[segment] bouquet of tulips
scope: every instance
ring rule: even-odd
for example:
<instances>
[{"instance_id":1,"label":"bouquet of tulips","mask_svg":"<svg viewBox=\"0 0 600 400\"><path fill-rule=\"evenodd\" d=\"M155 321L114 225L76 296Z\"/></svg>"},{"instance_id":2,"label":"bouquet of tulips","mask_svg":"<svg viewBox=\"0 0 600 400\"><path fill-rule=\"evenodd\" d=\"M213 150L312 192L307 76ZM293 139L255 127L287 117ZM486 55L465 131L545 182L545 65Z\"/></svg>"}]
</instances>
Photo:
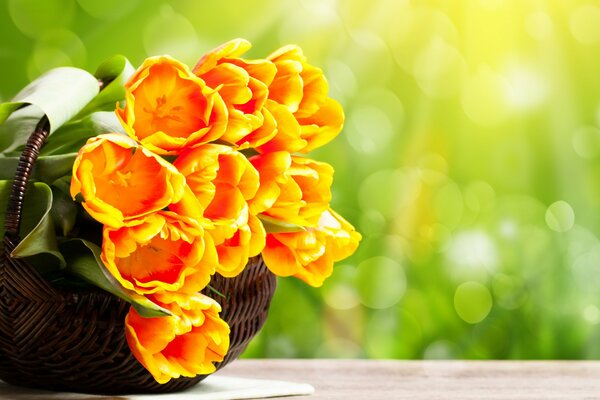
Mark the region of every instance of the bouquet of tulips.
<instances>
[{"instance_id":1,"label":"bouquet of tulips","mask_svg":"<svg viewBox=\"0 0 600 400\"><path fill-rule=\"evenodd\" d=\"M168 56L150 57L135 71L125 57L117 56L102 64L94 76L76 68L61 68L50 71L19 93L12 102L0 104L0 169L4 175L0 185L0 198L5 204L18 156L33 125L46 118L50 134L32 173L35 181L27 193L20 243L10 255L27 258L51 284L84 287L91 283L132 303L125 322L127 341L133 354L160 384L177 377L211 373L229 349L229 326L219 317L220 303L202 293L215 273L231 279L241 273L251 257L260 255L271 272L279 276L294 276L317 288L332 273L333 263L354 253L361 236L330 207L333 167L304 155L332 140L340 131L344 122L342 107L328 96L328 84L321 70L308 63L300 48L286 45L264 59L242 59L251 44L238 38L205 54L193 69Z\"/></svg>"}]
</instances>

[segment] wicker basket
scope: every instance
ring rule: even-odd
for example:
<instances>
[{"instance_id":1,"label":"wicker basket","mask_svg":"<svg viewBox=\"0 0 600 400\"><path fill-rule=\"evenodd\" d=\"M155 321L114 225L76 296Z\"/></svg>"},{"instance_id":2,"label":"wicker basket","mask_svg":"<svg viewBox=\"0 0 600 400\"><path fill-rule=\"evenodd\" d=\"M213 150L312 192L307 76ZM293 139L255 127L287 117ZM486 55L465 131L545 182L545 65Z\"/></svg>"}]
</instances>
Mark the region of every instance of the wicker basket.
<instances>
[{"instance_id":1,"label":"wicker basket","mask_svg":"<svg viewBox=\"0 0 600 400\"><path fill-rule=\"evenodd\" d=\"M132 355L125 338L124 320L130 306L121 299L100 290L81 292L69 292L56 289L46 282L33 267L23 260L11 258L10 254L19 241L18 235L24 198L31 170L48 135L48 121L42 119L29 139L20 159L6 213L5 227L6 233L0 260L0 379L15 385L53 390L103 394L152 393L174 392L188 388L201 381L205 376L175 379L163 385L158 384L149 373ZM260 329L265 321L276 283L275 276L269 272L259 256L251 259L243 273L234 278L226 279L216 274L211 281L211 286L226 296L215 298L223 307L221 316L231 327L231 342L230 349L223 362L217 365L217 370L237 358Z\"/></svg>"}]
</instances>

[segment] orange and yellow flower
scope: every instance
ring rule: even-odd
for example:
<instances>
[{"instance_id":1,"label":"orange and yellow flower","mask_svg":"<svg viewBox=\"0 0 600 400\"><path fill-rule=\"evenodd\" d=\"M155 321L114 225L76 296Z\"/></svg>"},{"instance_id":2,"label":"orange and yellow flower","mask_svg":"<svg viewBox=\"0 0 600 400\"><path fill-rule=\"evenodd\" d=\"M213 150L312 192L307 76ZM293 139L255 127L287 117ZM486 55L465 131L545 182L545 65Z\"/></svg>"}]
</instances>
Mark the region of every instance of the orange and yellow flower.
<instances>
[{"instance_id":1,"label":"orange and yellow flower","mask_svg":"<svg viewBox=\"0 0 600 400\"><path fill-rule=\"evenodd\" d=\"M229 348L229 326L218 316L222 308L215 301L201 294L186 295L172 294L152 296L152 300L172 313L174 315L154 318L143 318L131 307L125 321L126 338L134 356L153 376L158 383L165 383L174 378L185 377L193 377L199 374L209 374L215 371L214 363L222 361Z\"/></svg>"},{"instance_id":2,"label":"orange and yellow flower","mask_svg":"<svg viewBox=\"0 0 600 400\"><path fill-rule=\"evenodd\" d=\"M146 149L137 145L135 141L125 135L117 134L106 134L90 139L80 150L74 162L70 191L73 198L82 197L82 205L91 216L100 222L114 228L122 227L126 221L139 218L167 207L171 203L180 201L184 193L185 179L174 166Z\"/></svg>"},{"instance_id":3,"label":"orange and yellow flower","mask_svg":"<svg viewBox=\"0 0 600 400\"><path fill-rule=\"evenodd\" d=\"M226 277L234 276L241 272L250 257L258 255L264 246L265 233L261 223L255 216L250 214L248 200L254 197L259 187L259 176L257 171L243 154L227 146L215 144L207 144L183 153L175 160L174 165L185 176L189 186L204 209L204 217L211 221L214 226L209 232L215 243L219 258L218 272Z\"/></svg>"},{"instance_id":4,"label":"orange and yellow flower","mask_svg":"<svg viewBox=\"0 0 600 400\"><path fill-rule=\"evenodd\" d=\"M316 226L322 213L328 208L331 197L331 185L333 178L333 169L329 164L301 157L294 156L282 151L257 155L250 158L251 162L258 171L260 176L260 185L256 194L250 203L251 207L251 213L257 215L261 213L278 220L302 226Z\"/></svg>"},{"instance_id":5,"label":"orange and yellow flower","mask_svg":"<svg viewBox=\"0 0 600 400\"><path fill-rule=\"evenodd\" d=\"M216 90L211 88L200 78L194 75L185 64L167 56L147 58L125 86L126 90L126 104L124 109L117 108L116 113L129 135L157 154L177 154L186 148L192 147L218 139L224 134L227 124L228 114L224 101Z\"/></svg>"},{"instance_id":6,"label":"orange and yellow flower","mask_svg":"<svg viewBox=\"0 0 600 400\"><path fill-rule=\"evenodd\" d=\"M169 211L160 211L129 223L125 226L117 229L104 226L101 259L108 270L124 288L143 294L166 292L193 293L201 290L207 285L217 265L217 256L211 236L205 234L202 226L196 220L178 215Z\"/></svg>"},{"instance_id":7,"label":"orange and yellow flower","mask_svg":"<svg viewBox=\"0 0 600 400\"><path fill-rule=\"evenodd\" d=\"M215 229L209 232L215 242L219 260L219 264L217 268L217 272L226 277L233 277L242 272L248 262L249 258L257 255L265 248L266 233L262 222L254 215L250 214L244 217L245 222L239 224L232 229L231 227L215 225Z\"/></svg>"},{"instance_id":8,"label":"orange and yellow flower","mask_svg":"<svg viewBox=\"0 0 600 400\"><path fill-rule=\"evenodd\" d=\"M331 98L327 98L320 106L317 111L309 116L303 117L296 116L301 128L301 136L306 142L306 146L300 151L305 153L322 146L328 143L336 137L343 128L344 120L344 114L341 105L336 101Z\"/></svg>"},{"instance_id":9,"label":"orange and yellow flower","mask_svg":"<svg viewBox=\"0 0 600 400\"><path fill-rule=\"evenodd\" d=\"M279 151L286 151L292 153L302 151L306 146L307 142L302 136L302 128L300 124L293 114L285 105L280 104L273 100L268 99L265 105L265 109L275 122L276 129L275 134L262 144L256 146L256 150L261 153L265 153Z\"/></svg>"},{"instance_id":10,"label":"orange and yellow flower","mask_svg":"<svg viewBox=\"0 0 600 400\"><path fill-rule=\"evenodd\" d=\"M283 233L273 233L267 235L266 246L262 254L266 265L275 274L281 276L296 276L312 286L317 287L322 285L324 280L332 274L333 268L333 263L341 260L351 255L356 249L361 238L360 234L345 220L331 209L322 213L318 226L314 228L308 228L304 231Z\"/></svg>"},{"instance_id":11,"label":"orange and yellow flower","mask_svg":"<svg viewBox=\"0 0 600 400\"><path fill-rule=\"evenodd\" d=\"M193 70L195 74L204 80L209 87L217 90L227 105L229 117L227 130L222 139L243 148L248 147L254 147L264 143L274 136L276 132L272 117L263 107L268 95L268 85L272 82L276 72L276 66L267 59L247 60L240 57L252 47L248 41L241 39L234 39L214 49L203 56Z\"/></svg>"},{"instance_id":12,"label":"orange and yellow flower","mask_svg":"<svg viewBox=\"0 0 600 400\"><path fill-rule=\"evenodd\" d=\"M277 110L278 133L268 142L258 147L259 152L285 151L306 153L331 141L342 129L344 118L343 111L339 103L328 97L328 85L322 70L309 64L301 49L293 44L283 47L270 55L267 59L275 64L277 71L275 77L269 86L269 99L285 108ZM267 102L267 107L272 114L275 108L271 103ZM298 123L290 123L290 113ZM284 136L278 131L285 131Z\"/></svg>"}]
</instances>

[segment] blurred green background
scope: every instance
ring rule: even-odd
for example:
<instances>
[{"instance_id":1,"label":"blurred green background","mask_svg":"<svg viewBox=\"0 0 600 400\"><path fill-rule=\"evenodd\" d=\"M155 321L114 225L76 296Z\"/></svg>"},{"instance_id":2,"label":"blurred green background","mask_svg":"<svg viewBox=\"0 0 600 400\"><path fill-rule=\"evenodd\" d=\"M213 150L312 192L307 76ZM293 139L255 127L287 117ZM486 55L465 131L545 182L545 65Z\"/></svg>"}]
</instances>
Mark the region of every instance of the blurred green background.
<instances>
[{"instance_id":1,"label":"blurred green background","mask_svg":"<svg viewBox=\"0 0 600 400\"><path fill-rule=\"evenodd\" d=\"M331 95L343 103L347 116L345 130L334 142L312 155L336 167L333 205L363 233L364 239L357 253L337 266L333 277L320 289L312 289L296 279L280 279L269 320L245 355L252 357L485 358L600 358L600 65L600 2L589 0L470 0L466 1L336 0L173 1L149 0L1 0L0 5L0 100L8 100L27 82L54 66L73 65L93 71L100 62L115 53L125 54L136 66L148 55L168 53L192 65L204 52L234 37L245 37L255 45L249 57L263 57L283 44L296 43L302 47L312 63L323 68L329 80Z\"/></svg>"}]
</instances>

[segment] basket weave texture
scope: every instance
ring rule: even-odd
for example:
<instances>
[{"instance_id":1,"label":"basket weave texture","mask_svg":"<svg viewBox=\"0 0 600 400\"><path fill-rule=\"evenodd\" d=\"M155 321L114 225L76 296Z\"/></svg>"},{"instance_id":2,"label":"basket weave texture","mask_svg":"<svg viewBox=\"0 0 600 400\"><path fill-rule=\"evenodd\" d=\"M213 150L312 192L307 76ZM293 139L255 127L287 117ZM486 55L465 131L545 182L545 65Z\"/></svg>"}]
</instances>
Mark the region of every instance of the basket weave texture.
<instances>
[{"instance_id":1,"label":"basket weave texture","mask_svg":"<svg viewBox=\"0 0 600 400\"><path fill-rule=\"evenodd\" d=\"M82 292L60 290L53 287L41 277L35 268L22 259L14 259L9 255L19 241L18 235L22 208L30 173L48 133L48 121L43 119L29 139L19 163L6 213L5 228L6 233L0 254L0 379L14 385L54 390L104 394L151 393L173 392L189 388L202 380L205 376L174 379L165 384L158 384L150 374L132 355L125 337L124 320L130 306L125 301L98 289ZM211 279L211 286L225 297L207 291L223 308L221 316L231 327L229 352L217 368L221 368L238 357L265 322L276 283L275 276L267 269L260 256L251 259L243 272L235 278L224 278L217 274Z\"/></svg>"}]
</instances>

